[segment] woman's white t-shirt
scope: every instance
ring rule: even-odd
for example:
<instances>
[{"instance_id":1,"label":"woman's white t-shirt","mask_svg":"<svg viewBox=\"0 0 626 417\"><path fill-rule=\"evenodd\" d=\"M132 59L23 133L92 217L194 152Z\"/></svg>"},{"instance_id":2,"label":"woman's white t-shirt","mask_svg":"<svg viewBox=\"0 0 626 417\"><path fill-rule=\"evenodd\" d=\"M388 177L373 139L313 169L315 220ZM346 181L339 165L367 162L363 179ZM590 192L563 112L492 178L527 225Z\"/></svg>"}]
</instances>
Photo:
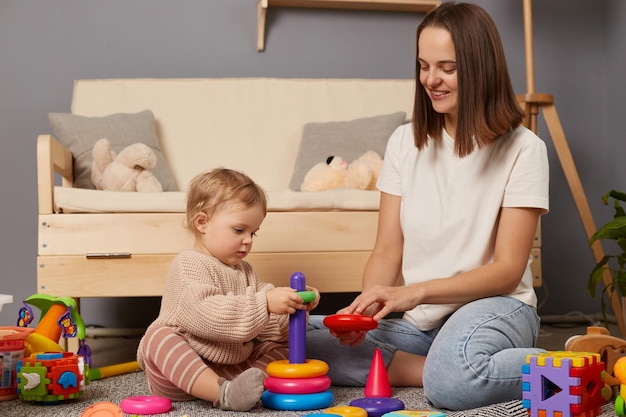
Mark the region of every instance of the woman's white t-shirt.
<instances>
[{"instance_id":1,"label":"woman's white t-shirt","mask_svg":"<svg viewBox=\"0 0 626 417\"><path fill-rule=\"evenodd\" d=\"M517 128L490 145L475 149L470 155L460 158L454 154L454 140L444 130L442 140L436 141L431 138L421 151L415 147L411 124L398 127L389 139L380 176L377 185L380 191L402 197L400 218L404 241L402 273L406 285L438 278L446 278L493 261L496 234L501 207L529 207L543 209L544 213L549 210L549 169L545 143L532 132L524 127ZM423 304L406 313L404 317L424 331L437 327L445 317L458 308L459 304ZM521 281L511 296L534 307L537 302L528 265Z\"/></svg>"}]
</instances>

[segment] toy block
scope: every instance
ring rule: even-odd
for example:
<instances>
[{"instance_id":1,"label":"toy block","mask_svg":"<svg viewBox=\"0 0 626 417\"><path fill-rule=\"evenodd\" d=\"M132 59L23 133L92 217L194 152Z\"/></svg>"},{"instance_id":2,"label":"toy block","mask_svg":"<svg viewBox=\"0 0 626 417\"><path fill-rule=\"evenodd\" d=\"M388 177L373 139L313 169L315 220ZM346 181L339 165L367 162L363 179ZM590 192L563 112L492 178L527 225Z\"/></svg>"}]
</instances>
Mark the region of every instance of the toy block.
<instances>
[{"instance_id":1,"label":"toy block","mask_svg":"<svg viewBox=\"0 0 626 417\"><path fill-rule=\"evenodd\" d=\"M522 405L529 410L529 417L594 417L601 414L601 407L604 403L603 391L605 384L603 380L604 366L600 359L600 355L593 353L557 351L527 355L526 362L522 367Z\"/></svg>"}]
</instances>

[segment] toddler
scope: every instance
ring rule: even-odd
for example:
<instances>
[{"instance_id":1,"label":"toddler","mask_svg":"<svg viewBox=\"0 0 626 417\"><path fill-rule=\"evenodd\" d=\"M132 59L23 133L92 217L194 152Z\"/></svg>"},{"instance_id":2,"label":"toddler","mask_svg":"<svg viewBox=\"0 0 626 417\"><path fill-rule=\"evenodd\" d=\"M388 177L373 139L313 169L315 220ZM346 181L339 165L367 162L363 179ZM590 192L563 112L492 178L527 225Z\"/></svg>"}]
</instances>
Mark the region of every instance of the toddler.
<instances>
[{"instance_id":1,"label":"toddler","mask_svg":"<svg viewBox=\"0 0 626 417\"><path fill-rule=\"evenodd\" d=\"M289 315L298 310L312 310L319 303L319 291L308 286L317 296L314 302L305 304L293 288L279 287L260 281L249 264L244 259L251 250L253 239L266 215L267 199L263 190L247 176L239 172L223 168L219 168L196 176L190 183L187 196L186 220L195 237L194 248L180 252L170 267L165 284L159 316L148 328L139 345L137 356L140 366L144 369L151 393L179 401L197 398L212 402L214 407L224 410L249 411L259 400L264 389L265 369L269 362L288 358L288 331Z\"/></svg>"}]
</instances>

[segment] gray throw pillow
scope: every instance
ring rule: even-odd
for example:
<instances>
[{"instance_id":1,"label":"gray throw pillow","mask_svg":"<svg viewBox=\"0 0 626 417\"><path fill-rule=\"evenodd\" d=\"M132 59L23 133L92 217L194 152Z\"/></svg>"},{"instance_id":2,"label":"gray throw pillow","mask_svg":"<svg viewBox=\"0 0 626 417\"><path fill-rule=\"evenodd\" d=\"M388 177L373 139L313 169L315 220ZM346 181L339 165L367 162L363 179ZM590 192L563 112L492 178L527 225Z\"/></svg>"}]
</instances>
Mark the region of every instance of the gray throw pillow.
<instances>
[{"instance_id":1,"label":"gray throw pillow","mask_svg":"<svg viewBox=\"0 0 626 417\"><path fill-rule=\"evenodd\" d=\"M153 150L157 158L157 163L152 172L160 182L164 191L176 191L177 189L175 181L166 160L160 149L156 135L154 114L149 109L136 113L118 113L100 117L89 117L76 115L68 113L49 113L49 120L54 131L56 137L73 155L74 186L78 188L96 189L91 179L92 152L93 146L98 139L105 138L110 141L112 150L118 153L124 148L132 144L140 142L145 144Z\"/></svg>"},{"instance_id":2,"label":"gray throw pillow","mask_svg":"<svg viewBox=\"0 0 626 417\"><path fill-rule=\"evenodd\" d=\"M387 142L394 130L406 121L406 112L397 112L390 114L356 119L349 121L315 122L305 124L298 153L296 159L294 171L289 186L290 190L299 191L306 174L315 164L325 161L330 156L339 156L349 163L356 159L368 150L376 151L382 158L385 151Z\"/></svg>"}]
</instances>

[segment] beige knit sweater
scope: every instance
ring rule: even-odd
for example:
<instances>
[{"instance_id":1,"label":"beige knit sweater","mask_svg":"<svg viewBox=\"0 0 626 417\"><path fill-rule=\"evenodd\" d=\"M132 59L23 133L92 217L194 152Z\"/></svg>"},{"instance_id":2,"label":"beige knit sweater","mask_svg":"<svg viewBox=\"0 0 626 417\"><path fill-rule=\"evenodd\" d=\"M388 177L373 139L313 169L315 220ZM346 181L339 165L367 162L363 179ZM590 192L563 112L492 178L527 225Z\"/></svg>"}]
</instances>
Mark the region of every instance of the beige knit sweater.
<instances>
[{"instance_id":1,"label":"beige knit sweater","mask_svg":"<svg viewBox=\"0 0 626 417\"><path fill-rule=\"evenodd\" d=\"M177 255L169 269L166 281L159 316L150 326L167 325L186 336L192 348L201 356L212 363L223 364L236 364L245 361L251 353L255 342L269 341L284 342L288 340L289 315L278 315L268 312L266 294L275 285L259 281L250 264L245 261L234 267L227 266L211 256L196 250L186 250Z\"/></svg>"}]
</instances>

